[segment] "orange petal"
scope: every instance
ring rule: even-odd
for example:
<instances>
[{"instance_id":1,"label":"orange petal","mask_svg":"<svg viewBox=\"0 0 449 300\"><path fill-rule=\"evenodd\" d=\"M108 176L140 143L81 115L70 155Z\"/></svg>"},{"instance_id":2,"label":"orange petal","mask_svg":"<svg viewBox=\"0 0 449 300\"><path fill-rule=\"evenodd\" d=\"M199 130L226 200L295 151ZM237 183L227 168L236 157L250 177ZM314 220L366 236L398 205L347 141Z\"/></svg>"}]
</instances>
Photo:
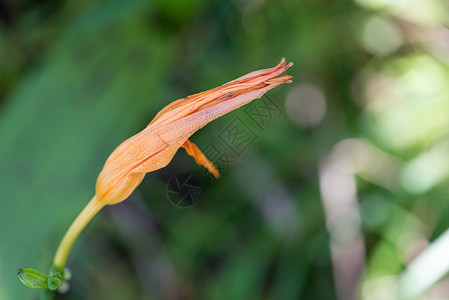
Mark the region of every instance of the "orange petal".
<instances>
[{"instance_id":1,"label":"orange petal","mask_svg":"<svg viewBox=\"0 0 449 300\"><path fill-rule=\"evenodd\" d=\"M219 172L212 162L208 160L208 159L195 144L188 139L187 139L183 145L182 146L186 151L188 154L194 158L198 165L200 165L206 168L215 178L219 178L220 176Z\"/></svg>"}]
</instances>

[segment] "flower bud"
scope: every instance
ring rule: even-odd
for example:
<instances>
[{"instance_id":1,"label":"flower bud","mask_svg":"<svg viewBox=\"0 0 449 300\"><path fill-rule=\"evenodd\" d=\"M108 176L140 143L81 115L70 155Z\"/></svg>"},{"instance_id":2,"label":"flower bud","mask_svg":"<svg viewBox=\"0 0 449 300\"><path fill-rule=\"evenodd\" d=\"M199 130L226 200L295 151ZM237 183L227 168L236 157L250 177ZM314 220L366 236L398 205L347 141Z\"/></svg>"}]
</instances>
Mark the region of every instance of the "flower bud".
<instances>
[{"instance_id":1,"label":"flower bud","mask_svg":"<svg viewBox=\"0 0 449 300\"><path fill-rule=\"evenodd\" d=\"M53 268L50 273L50 277L48 277L48 289L49 289L53 291L59 288L61 284L63 279L63 275L64 271L59 269Z\"/></svg>"},{"instance_id":2,"label":"flower bud","mask_svg":"<svg viewBox=\"0 0 449 300\"><path fill-rule=\"evenodd\" d=\"M57 277L52 277L48 278L48 289L52 290L53 291L57 289L58 289L61 284L61 278Z\"/></svg>"}]
</instances>

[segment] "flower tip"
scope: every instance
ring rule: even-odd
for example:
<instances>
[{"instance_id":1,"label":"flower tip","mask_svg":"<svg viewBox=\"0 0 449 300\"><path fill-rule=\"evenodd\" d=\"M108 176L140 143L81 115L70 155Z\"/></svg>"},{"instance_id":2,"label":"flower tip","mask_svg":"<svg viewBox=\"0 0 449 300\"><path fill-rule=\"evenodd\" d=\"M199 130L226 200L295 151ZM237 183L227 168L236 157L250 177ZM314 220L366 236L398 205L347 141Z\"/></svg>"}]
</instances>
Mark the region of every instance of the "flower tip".
<instances>
[{"instance_id":1,"label":"flower tip","mask_svg":"<svg viewBox=\"0 0 449 300\"><path fill-rule=\"evenodd\" d=\"M290 79L293 78L291 75L282 75L282 76L274 78L269 79L265 81L264 82L264 83L269 84L274 84L278 85L286 83L290 83L291 82Z\"/></svg>"}]
</instances>

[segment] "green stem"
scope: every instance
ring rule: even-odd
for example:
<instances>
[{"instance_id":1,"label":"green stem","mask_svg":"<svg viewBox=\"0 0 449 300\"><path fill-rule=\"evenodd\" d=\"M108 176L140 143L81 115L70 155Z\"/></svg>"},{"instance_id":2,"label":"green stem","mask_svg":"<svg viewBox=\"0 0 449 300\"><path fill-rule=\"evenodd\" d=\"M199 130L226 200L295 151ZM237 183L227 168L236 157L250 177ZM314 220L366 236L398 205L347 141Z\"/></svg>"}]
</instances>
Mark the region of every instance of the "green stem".
<instances>
[{"instance_id":1,"label":"green stem","mask_svg":"<svg viewBox=\"0 0 449 300\"><path fill-rule=\"evenodd\" d=\"M61 242L58 248L54 258L54 267L58 270L62 270L66 263L68 255L75 241L81 232L89 222L104 205L98 201L95 195L91 200L74 221L66 233Z\"/></svg>"},{"instance_id":2,"label":"green stem","mask_svg":"<svg viewBox=\"0 0 449 300\"><path fill-rule=\"evenodd\" d=\"M42 290L41 294L41 298L39 299L44 300L52 300L54 297L54 292L47 289L43 290Z\"/></svg>"}]
</instances>

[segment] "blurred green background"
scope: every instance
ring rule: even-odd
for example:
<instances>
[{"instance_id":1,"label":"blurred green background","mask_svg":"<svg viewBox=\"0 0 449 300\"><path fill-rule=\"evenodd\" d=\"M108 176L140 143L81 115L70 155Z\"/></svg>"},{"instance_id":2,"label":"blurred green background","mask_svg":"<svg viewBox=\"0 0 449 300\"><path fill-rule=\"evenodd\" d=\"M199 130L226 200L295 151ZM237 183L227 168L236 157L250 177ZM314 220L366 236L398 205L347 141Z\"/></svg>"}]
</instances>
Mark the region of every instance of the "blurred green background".
<instances>
[{"instance_id":1,"label":"blurred green background","mask_svg":"<svg viewBox=\"0 0 449 300\"><path fill-rule=\"evenodd\" d=\"M172 101L222 84L254 70L275 66L283 56L296 64L286 72L294 77L293 83L270 91L267 96L206 126L191 138L202 150L216 146L222 154L212 160L230 156L233 162L222 165L223 177L215 182L181 149L167 168L149 174L128 201L104 209L82 233L67 262L73 273L69 290L54 299L174 299L449 299L449 209L448 198L449 154L449 2L442 0L373 0L335 1L315 0L151 1L125 0L109 1L1 0L0 11L0 299L39 299L39 292L22 286L15 274L18 267L33 267L46 272L62 235L94 193L95 180L108 155L122 141L144 128L159 110ZM200 201L191 208L178 208L168 200L168 181L179 173L195 174L203 188ZM251 133L243 151L234 152L226 141L226 131L238 123Z\"/></svg>"}]
</instances>

